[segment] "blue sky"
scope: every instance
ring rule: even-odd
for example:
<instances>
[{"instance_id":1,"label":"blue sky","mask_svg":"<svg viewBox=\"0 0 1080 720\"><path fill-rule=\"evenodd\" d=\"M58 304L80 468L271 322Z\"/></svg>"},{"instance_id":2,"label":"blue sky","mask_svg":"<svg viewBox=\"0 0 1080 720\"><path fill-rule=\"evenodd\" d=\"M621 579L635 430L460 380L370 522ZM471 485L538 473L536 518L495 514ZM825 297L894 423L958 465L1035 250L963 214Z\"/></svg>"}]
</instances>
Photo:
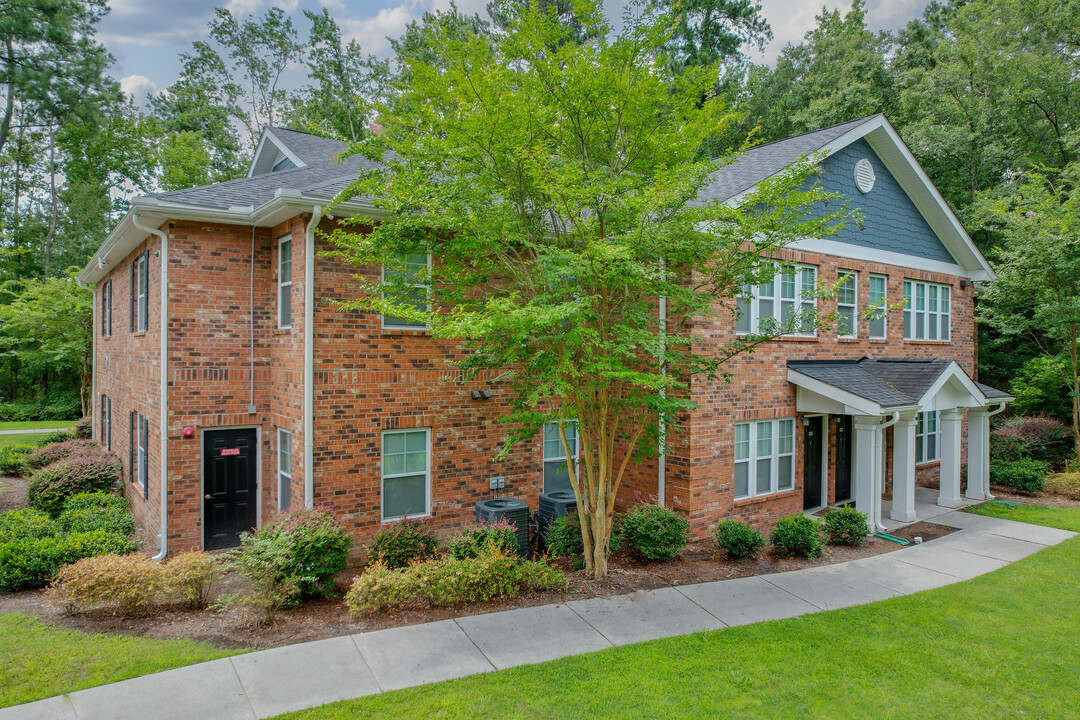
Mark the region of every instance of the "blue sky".
<instances>
[{"instance_id":1,"label":"blue sky","mask_svg":"<svg viewBox=\"0 0 1080 720\"><path fill-rule=\"evenodd\" d=\"M147 93L163 89L174 81L179 69L179 53L189 48L192 42L205 36L207 24L217 6L224 4L236 13L260 13L269 5L277 5L292 15L301 27L307 27L301 10L327 7L341 25L347 37L358 40L366 52L384 56L390 51L386 36L398 37L408 23L428 10L448 8L448 0L110 0L111 13L99 25L99 37L116 59L112 72L124 89L141 102ZM798 42L813 25L815 15L823 6L847 8L851 0L761 0L764 14L773 27L775 38L764 54L755 56L755 60L771 62L788 42ZM868 0L868 23L875 28L897 29L921 13L926 0ZM457 0L458 7L468 13L478 12L483 16L486 0ZM626 0L605 0L612 15L618 14Z\"/></svg>"}]
</instances>

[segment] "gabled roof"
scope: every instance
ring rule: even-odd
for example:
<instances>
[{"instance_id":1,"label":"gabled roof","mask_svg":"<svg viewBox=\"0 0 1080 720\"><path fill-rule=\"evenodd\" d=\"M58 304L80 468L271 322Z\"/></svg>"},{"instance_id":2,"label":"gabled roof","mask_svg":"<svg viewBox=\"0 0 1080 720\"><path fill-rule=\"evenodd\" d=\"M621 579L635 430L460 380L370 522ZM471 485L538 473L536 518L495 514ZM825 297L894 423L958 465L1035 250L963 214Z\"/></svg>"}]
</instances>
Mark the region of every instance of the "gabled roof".
<instances>
[{"instance_id":1,"label":"gabled roof","mask_svg":"<svg viewBox=\"0 0 1080 720\"><path fill-rule=\"evenodd\" d=\"M862 358L855 360L791 360L787 362L790 381L820 393L821 388L802 380L807 378L836 390L838 394L850 395L869 402L865 407L878 406L882 411L926 406L948 381L953 381L978 405L1013 399L1008 394L985 385L974 382L956 362L941 359L903 358Z\"/></svg>"},{"instance_id":2,"label":"gabled roof","mask_svg":"<svg viewBox=\"0 0 1080 720\"><path fill-rule=\"evenodd\" d=\"M282 156L287 157L295 167L301 168L319 165L332 166L339 156L348 146L347 142L322 137L301 131L272 126L265 129L258 145L248 172L248 177L273 172L274 165Z\"/></svg>"}]
</instances>

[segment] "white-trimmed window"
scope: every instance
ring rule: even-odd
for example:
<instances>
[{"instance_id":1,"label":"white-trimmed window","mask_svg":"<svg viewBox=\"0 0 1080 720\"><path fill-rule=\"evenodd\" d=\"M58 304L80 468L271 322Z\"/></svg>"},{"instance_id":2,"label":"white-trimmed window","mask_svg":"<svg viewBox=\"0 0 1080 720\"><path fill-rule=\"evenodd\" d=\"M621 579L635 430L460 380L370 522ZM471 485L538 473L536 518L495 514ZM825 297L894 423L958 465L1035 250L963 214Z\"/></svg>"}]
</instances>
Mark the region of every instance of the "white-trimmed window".
<instances>
[{"instance_id":1,"label":"white-trimmed window","mask_svg":"<svg viewBox=\"0 0 1080 720\"><path fill-rule=\"evenodd\" d=\"M543 446L543 492L548 493L556 491L572 491L572 488L566 454L559 435L557 423L549 423L544 425ZM565 422L564 426L567 442L571 449L572 456L576 462L579 455L579 448L576 422Z\"/></svg>"},{"instance_id":2,"label":"white-trimmed window","mask_svg":"<svg viewBox=\"0 0 1080 720\"><path fill-rule=\"evenodd\" d=\"M100 400L100 443L108 449L111 449L111 398L106 395L102 394Z\"/></svg>"},{"instance_id":3,"label":"white-trimmed window","mask_svg":"<svg viewBox=\"0 0 1080 720\"><path fill-rule=\"evenodd\" d=\"M837 305L838 315L837 332L839 337L852 338L857 337L857 295L858 277L856 271L839 270L841 279L837 286Z\"/></svg>"},{"instance_id":4,"label":"white-trimmed window","mask_svg":"<svg viewBox=\"0 0 1080 720\"><path fill-rule=\"evenodd\" d=\"M292 328L292 256L291 235L284 235L278 239L278 328Z\"/></svg>"},{"instance_id":5,"label":"white-trimmed window","mask_svg":"<svg viewBox=\"0 0 1080 720\"><path fill-rule=\"evenodd\" d=\"M149 251L145 251L132 262L131 285L132 292L131 315L131 332L145 332L148 327L148 302L149 280Z\"/></svg>"},{"instance_id":6,"label":"white-trimmed window","mask_svg":"<svg viewBox=\"0 0 1080 720\"><path fill-rule=\"evenodd\" d=\"M940 431L937 410L918 413L916 423L916 438L915 442L916 464L939 460L940 438Z\"/></svg>"},{"instance_id":7,"label":"white-trimmed window","mask_svg":"<svg viewBox=\"0 0 1080 720\"><path fill-rule=\"evenodd\" d=\"M951 286L908 280L904 281L904 338L918 340L950 340Z\"/></svg>"},{"instance_id":8,"label":"white-trimmed window","mask_svg":"<svg viewBox=\"0 0 1080 720\"><path fill-rule=\"evenodd\" d=\"M813 294L816 286L816 268L811 266L789 266L778 271L771 282L755 285L743 285L737 303L738 316L735 330L740 334L769 332L770 328L786 325L799 313L809 312L816 308L816 299ZM809 321L788 335L811 336L816 334L814 323Z\"/></svg>"},{"instance_id":9,"label":"white-trimmed window","mask_svg":"<svg viewBox=\"0 0 1080 720\"><path fill-rule=\"evenodd\" d=\"M882 275L869 275L869 306L873 314L869 321L869 337L875 339L883 339L887 337L887 277Z\"/></svg>"},{"instance_id":10,"label":"white-trimmed window","mask_svg":"<svg viewBox=\"0 0 1080 720\"><path fill-rule=\"evenodd\" d=\"M148 465L149 461L148 454L149 441L148 432L148 419L140 413L133 411L130 416L130 432L129 441L130 455L131 481L141 487L144 497L148 497L148 478L149 472Z\"/></svg>"},{"instance_id":11,"label":"white-trimmed window","mask_svg":"<svg viewBox=\"0 0 1080 720\"><path fill-rule=\"evenodd\" d=\"M291 433L278 427L277 438L278 498L278 509L282 511L288 510L291 505Z\"/></svg>"},{"instance_id":12,"label":"white-trimmed window","mask_svg":"<svg viewBox=\"0 0 1080 720\"><path fill-rule=\"evenodd\" d=\"M417 430L385 431L382 437L382 517L384 521L410 516L420 516L429 514L430 461L429 442L429 432L426 428Z\"/></svg>"},{"instance_id":13,"label":"white-trimmed window","mask_svg":"<svg viewBox=\"0 0 1080 720\"><path fill-rule=\"evenodd\" d=\"M390 280L408 283L404 304L425 312L429 311L429 282L431 262L431 254L415 253L404 256L404 266L396 269L383 267L383 282ZM426 329L426 323L385 315L382 322L384 328L399 329ZM386 299L385 292L382 297Z\"/></svg>"},{"instance_id":14,"label":"white-trimmed window","mask_svg":"<svg viewBox=\"0 0 1080 720\"><path fill-rule=\"evenodd\" d=\"M112 280L110 279L104 283L102 287L101 324L101 335L107 337L111 336L112 330Z\"/></svg>"},{"instance_id":15,"label":"white-trimmed window","mask_svg":"<svg viewBox=\"0 0 1080 720\"><path fill-rule=\"evenodd\" d=\"M734 497L738 499L763 495L792 489L794 485L794 439L795 419L785 418L735 424L734 456L735 460L734 485Z\"/></svg>"}]
</instances>

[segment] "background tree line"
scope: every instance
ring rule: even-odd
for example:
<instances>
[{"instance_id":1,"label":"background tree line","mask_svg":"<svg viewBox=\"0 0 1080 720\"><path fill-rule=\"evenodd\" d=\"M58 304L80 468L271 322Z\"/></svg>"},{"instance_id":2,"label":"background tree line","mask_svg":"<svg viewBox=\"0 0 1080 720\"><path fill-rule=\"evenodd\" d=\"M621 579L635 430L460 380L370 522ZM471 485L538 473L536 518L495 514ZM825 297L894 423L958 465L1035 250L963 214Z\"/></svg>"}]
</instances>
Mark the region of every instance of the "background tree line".
<instances>
[{"instance_id":1,"label":"background tree line","mask_svg":"<svg viewBox=\"0 0 1080 720\"><path fill-rule=\"evenodd\" d=\"M276 7L258 16L240 16L219 8L201 38L181 55L182 69L175 83L137 106L108 74L112 59L93 33L107 8L104 0L0 0L0 302L1 398L13 402L78 408L86 349L27 330L13 316L36 298L47 307L90 307L48 296L83 293L73 281L47 283L84 264L135 194L188 187L243 176L263 126L280 125L352 141L366 137L377 101L408 102L394 96L411 58L438 65L432 40L438 33L487 34L503 32L507 18L493 7L483 17L450 10L425 14L391 42L391 57L375 59L354 42L343 42L341 28L327 12L305 12L304 29ZM860 0L845 11L823 9L801 43L784 47L774 66L752 63L749 53L772 40L771 27L754 0L652 0L678 15L677 29L664 48L674 71L720 64L714 89L743 119L702 144L702 154L715 155L879 112L885 112L985 253L1000 264L1030 236L1048 235L1025 226L1030 198L1038 195L1038 220L1068 212L1078 160L1077 113L1080 95L1080 0L932 0L921 17L897 32L872 31ZM979 347L980 379L1016 392L1021 410L1069 417L1076 404L1075 324L1045 318L1074 318L1080 279L1064 271L1048 297L1029 286L1051 279L1005 275L1012 292L985 295ZM572 30L560 42L589 42L589 26L576 17L572 0L534 0ZM1049 225L1068 258L1075 225ZM303 83L285 84L286 70L298 63L307 71Z\"/></svg>"}]
</instances>

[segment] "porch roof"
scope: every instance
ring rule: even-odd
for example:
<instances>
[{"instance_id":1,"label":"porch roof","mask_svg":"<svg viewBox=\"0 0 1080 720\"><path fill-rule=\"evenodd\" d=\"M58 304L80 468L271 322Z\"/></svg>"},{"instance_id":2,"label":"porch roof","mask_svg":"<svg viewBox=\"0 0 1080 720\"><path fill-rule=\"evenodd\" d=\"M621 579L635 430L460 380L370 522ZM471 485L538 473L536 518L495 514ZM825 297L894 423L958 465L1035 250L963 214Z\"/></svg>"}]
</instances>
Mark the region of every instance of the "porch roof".
<instances>
[{"instance_id":1,"label":"porch roof","mask_svg":"<svg viewBox=\"0 0 1080 720\"><path fill-rule=\"evenodd\" d=\"M1006 393L973 381L956 362L942 359L900 358L864 358L847 360L788 360L788 380L799 388L799 410L875 415L902 409L922 408L932 401L948 386L948 405L959 407L978 407L1013 399Z\"/></svg>"}]
</instances>

